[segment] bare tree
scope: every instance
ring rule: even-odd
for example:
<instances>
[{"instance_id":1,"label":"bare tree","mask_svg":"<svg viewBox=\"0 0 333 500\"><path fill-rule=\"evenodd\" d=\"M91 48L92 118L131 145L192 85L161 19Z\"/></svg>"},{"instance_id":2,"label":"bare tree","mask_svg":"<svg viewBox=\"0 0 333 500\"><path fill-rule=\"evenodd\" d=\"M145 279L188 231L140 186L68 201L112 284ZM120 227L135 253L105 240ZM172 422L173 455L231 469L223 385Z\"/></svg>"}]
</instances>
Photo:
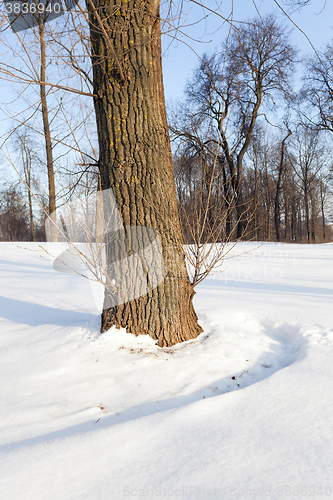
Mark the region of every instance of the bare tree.
<instances>
[{"instance_id":1,"label":"bare tree","mask_svg":"<svg viewBox=\"0 0 333 500\"><path fill-rule=\"evenodd\" d=\"M253 214L252 223L248 231L249 236L259 241L271 239L272 234L271 228L272 224L272 215L274 203L273 197L274 185L273 171L275 163L275 149L274 138L268 132L266 127L265 127L257 121L251 141L246 160L245 184L246 189L244 195L246 203L249 207L248 211Z\"/></svg>"},{"instance_id":2,"label":"bare tree","mask_svg":"<svg viewBox=\"0 0 333 500\"><path fill-rule=\"evenodd\" d=\"M31 143L32 139L28 135L26 130L24 133L18 131L14 137L14 144L20 152L20 160L22 165L23 175L23 180L27 190L29 213L31 235L32 241L36 241L36 234L34 221L33 202L33 184L34 182L33 165L34 162L36 166L37 160L36 154L33 150Z\"/></svg>"},{"instance_id":3,"label":"bare tree","mask_svg":"<svg viewBox=\"0 0 333 500\"><path fill-rule=\"evenodd\" d=\"M0 75L17 86L18 99L26 104L23 113L16 113L9 108L8 112L14 119L17 125L7 134L9 138L16 128L23 127L42 136L45 147L45 161L48 178L48 212L53 213L56 208L55 168L60 159L71 154L73 164L73 156L79 154L81 164L86 153L86 144L93 140L96 131L91 131L91 121L89 117L93 112L93 106L91 101L89 110L82 100L92 96L89 79L85 69L87 65L82 63L83 58L89 61L89 53L85 44L86 39L80 30L82 26L73 22L74 26L69 26L68 18L78 19L77 12L74 17L69 13L55 23L48 23L45 9L54 4L47 0L43 11L36 10L31 16L32 28L12 34L7 31L1 34L3 56ZM82 49L77 56L75 49L78 44ZM75 95L82 95L80 103ZM13 46L16 58L12 57ZM79 15L85 20L84 16L79 10ZM69 81L74 86L66 85ZM82 68L78 67L80 61ZM86 32L88 27L86 21Z\"/></svg>"},{"instance_id":4,"label":"bare tree","mask_svg":"<svg viewBox=\"0 0 333 500\"><path fill-rule=\"evenodd\" d=\"M320 188L320 202L321 210L322 222L323 236L323 240L326 241L326 227L325 208L325 204L327 192L327 186L323 178L321 177L319 182Z\"/></svg>"},{"instance_id":5,"label":"bare tree","mask_svg":"<svg viewBox=\"0 0 333 500\"><path fill-rule=\"evenodd\" d=\"M305 123L322 130L333 132L333 45L331 42L320 55L320 59L313 57L307 61L306 70L307 70L302 91L303 109L301 107L301 114Z\"/></svg>"},{"instance_id":6,"label":"bare tree","mask_svg":"<svg viewBox=\"0 0 333 500\"><path fill-rule=\"evenodd\" d=\"M193 80L189 82L187 90L188 101L192 107L188 106L186 112L190 117L185 131L178 130L178 136L187 136L193 122L200 124L204 134L214 138L228 167L228 178L232 192L237 215L237 238L242 237L247 223L247 209L244 203L242 191L243 166L244 156L248 150L260 110L265 105L272 101L275 95L285 96L290 94L289 80L295 55L295 51L289 41L289 36L285 28L279 25L276 19L271 16L250 20L244 27L233 30L220 53L211 57L204 56L196 72ZM176 126L173 131L177 133Z\"/></svg>"},{"instance_id":7,"label":"bare tree","mask_svg":"<svg viewBox=\"0 0 333 500\"><path fill-rule=\"evenodd\" d=\"M11 185L3 190L0 194L0 237L1 241L30 241L29 221L29 217L21 190L16 185Z\"/></svg>"},{"instance_id":8,"label":"bare tree","mask_svg":"<svg viewBox=\"0 0 333 500\"><path fill-rule=\"evenodd\" d=\"M325 165L324 155L324 151L320 136L318 131L299 125L293 142L295 150L295 160L294 171L299 181L299 184L303 194L305 213L307 241L310 243L315 242L315 213L314 192L317 185L319 176Z\"/></svg>"},{"instance_id":9,"label":"bare tree","mask_svg":"<svg viewBox=\"0 0 333 500\"><path fill-rule=\"evenodd\" d=\"M45 29L45 16L37 13L40 48L40 79L39 83L40 87L40 99L43 123L47 166L48 182L49 206L49 213L52 214L56 209L56 194L54 172L53 149L49 119L49 113L47 100L46 79L46 52ZM55 241L55 234L52 239Z\"/></svg>"},{"instance_id":10,"label":"bare tree","mask_svg":"<svg viewBox=\"0 0 333 500\"><path fill-rule=\"evenodd\" d=\"M174 158L174 165L179 211L184 238L186 255L190 273L191 284L195 286L202 281L214 270L222 265L226 256L234 246L229 244L233 234L229 230L229 210L231 203L230 199L226 200L225 191L225 178L222 174L223 170L219 164L221 159L208 150L207 145L203 146L198 138L196 142L186 143L187 147L179 151Z\"/></svg>"},{"instance_id":11,"label":"bare tree","mask_svg":"<svg viewBox=\"0 0 333 500\"><path fill-rule=\"evenodd\" d=\"M281 231L280 208L280 197L281 187L285 165L285 150L286 142L292 133L288 128L288 131L284 138L282 139L280 153L280 159L278 169L278 173L276 185L275 199L274 208L274 217L276 233L277 241L281 241Z\"/></svg>"}]
</instances>

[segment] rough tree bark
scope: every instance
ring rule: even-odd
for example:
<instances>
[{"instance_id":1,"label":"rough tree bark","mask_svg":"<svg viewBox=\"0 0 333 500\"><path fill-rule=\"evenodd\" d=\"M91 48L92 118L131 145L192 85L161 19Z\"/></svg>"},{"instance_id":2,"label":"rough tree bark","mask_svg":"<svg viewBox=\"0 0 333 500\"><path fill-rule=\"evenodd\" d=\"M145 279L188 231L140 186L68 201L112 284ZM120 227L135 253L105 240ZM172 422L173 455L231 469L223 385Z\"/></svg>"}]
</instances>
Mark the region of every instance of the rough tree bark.
<instances>
[{"instance_id":1,"label":"rough tree bark","mask_svg":"<svg viewBox=\"0 0 333 500\"><path fill-rule=\"evenodd\" d=\"M100 153L99 164L102 190L112 188L124 226L149 226L158 232L161 241L165 270L165 280L146 295L103 311L101 332L113 326L126 328L127 332L135 334L148 334L158 341L158 346L168 346L194 338L202 332L192 302L194 292L187 274L179 221L170 145L167 125L162 77L159 9L159 0L133 1L87 0L91 34L95 105Z\"/></svg>"}]
</instances>

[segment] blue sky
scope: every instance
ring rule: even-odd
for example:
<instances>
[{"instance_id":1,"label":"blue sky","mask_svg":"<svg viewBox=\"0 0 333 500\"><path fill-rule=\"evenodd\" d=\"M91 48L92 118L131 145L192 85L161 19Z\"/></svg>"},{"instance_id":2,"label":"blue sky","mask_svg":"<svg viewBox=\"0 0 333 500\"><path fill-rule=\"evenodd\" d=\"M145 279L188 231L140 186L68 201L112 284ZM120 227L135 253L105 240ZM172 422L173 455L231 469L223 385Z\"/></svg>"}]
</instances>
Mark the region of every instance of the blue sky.
<instances>
[{"instance_id":1,"label":"blue sky","mask_svg":"<svg viewBox=\"0 0 333 500\"><path fill-rule=\"evenodd\" d=\"M163 60L165 95L167 102L181 98L187 80L198 63L198 56L218 48L220 42L226 35L229 29L229 24L224 22L220 17L196 5L190 0L184 0L183 11L181 22L181 32L177 32L177 40L172 41L172 33L163 36ZM297 12L292 13L291 17L308 36L315 47L319 49L333 37L333 0L312 0L310 5ZM202 2L213 11L220 5L219 11L225 16L229 16L233 5L233 19L238 20L245 20L256 15L256 7L261 15L276 13L286 25L293 29L291 24L278 8L273 0L197 0ZM292 41L300 50L302 55L311 54L312 49L305 37L294 28L292 35ZM12 120L4 116L0 108L0 135L11 127ZM10 93L10 84L6 88L2 82L2 92L8 100ZM286 8L285 0L278 0ZM177 10L172 13L177 17ZM182 0L175 0L176 4Z\"/></svg>"},{"instance_id":2,"label":"blue sky","mask_svg":"<svg viewBox=\"0 0 333 500\"><path fill-rule=\"evenodd\" d=\"M163 36L163 47L164 51L163 62L165 95L167 101L181 98L186 81L197 64L198 58L197 54L201 56L204 52L213 51L227 34L229 27L228 23L224 23L221 18L195 5L189 0L185 0L183 13L187 14L185 23L193 25L182 29L188 36L184 36L180 32L177 36L178 40L173 42L169 47L171 36ZM261 15L271 13L276 14L287 27L293 28L291 40L300 51L300 55L312 54L313 51L305 36L295 28L277 6L273 0L225 0L221 2L217 0L199 0L213 10L220 4L220 11L227 17L230 13L233 4L233 19L238 20L245 20L257 15L256 6ZM310 4L299 11L293 12L287 10L293 20L307 35L317 50L324 46L333 36L333 0L313 0ZM289 8L283 0L278 1L286 10ZM207 18L200 21L204 14L210 14Z\"/></svg>"}]
</instances>

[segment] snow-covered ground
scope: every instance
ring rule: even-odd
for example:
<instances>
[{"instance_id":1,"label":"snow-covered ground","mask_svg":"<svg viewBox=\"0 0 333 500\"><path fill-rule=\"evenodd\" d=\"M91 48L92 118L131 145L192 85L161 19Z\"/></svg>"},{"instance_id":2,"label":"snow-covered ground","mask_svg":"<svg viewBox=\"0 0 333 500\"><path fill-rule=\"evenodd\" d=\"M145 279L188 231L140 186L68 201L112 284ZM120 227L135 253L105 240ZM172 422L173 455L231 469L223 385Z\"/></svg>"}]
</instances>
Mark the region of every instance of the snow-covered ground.
<instances>
[{"instance_id":1,"label":"snow-covered ground","mask_svg":"<svg viewBox=\"0 0 333 500\"><path fill-rule=\"evenodd\" d=\"M0 250L0 449L0 498L4 500L118 500L132 498L228 499L333 498L333 245L239 244L231 251L236 257L225 261L225 271L209 278L196 289L195 305L204 333L194 340L168 349L156 347L148 336L135 337L115 329L99 336L99 318L89 282L78 275L57 273L52 266L52 260L34 244L0 243ZM101 302L102 290L95 290L97 301ZM51 250L60 254L60 244Z\"/></svg>"}]
</instances>

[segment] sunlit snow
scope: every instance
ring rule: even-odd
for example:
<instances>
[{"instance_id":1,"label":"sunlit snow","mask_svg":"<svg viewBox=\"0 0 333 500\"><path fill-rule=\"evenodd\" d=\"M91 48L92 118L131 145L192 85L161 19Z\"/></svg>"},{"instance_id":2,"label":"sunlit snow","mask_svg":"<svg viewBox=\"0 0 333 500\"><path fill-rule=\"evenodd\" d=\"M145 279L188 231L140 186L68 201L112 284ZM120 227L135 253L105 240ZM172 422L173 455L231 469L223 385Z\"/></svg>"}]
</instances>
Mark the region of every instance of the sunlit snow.
<instances>
[{"instance_id":1,"label":"sunlit snow","mask_svg":"<svg viewBox=\"0 0 333 500\"><path fill-rule=\"evenodd\" d=\"M0 372L1 376L0 397L0 498L6 500L114 500L130 498L236 499L251 498L333 498L333 425L333 245L303 245L239 243L224 264L224 271L214 274L197 287L194 302L204 332L195 340L169 348L158 348L148 336L135 337L122 330L113 329L100 336L98 308L102 305L103 290L77 275L56 273L51 257L35 243L0 243ZM48 244L48 252L56 255L62 252L64 244Z\"/></svg>"}]
</instances>

